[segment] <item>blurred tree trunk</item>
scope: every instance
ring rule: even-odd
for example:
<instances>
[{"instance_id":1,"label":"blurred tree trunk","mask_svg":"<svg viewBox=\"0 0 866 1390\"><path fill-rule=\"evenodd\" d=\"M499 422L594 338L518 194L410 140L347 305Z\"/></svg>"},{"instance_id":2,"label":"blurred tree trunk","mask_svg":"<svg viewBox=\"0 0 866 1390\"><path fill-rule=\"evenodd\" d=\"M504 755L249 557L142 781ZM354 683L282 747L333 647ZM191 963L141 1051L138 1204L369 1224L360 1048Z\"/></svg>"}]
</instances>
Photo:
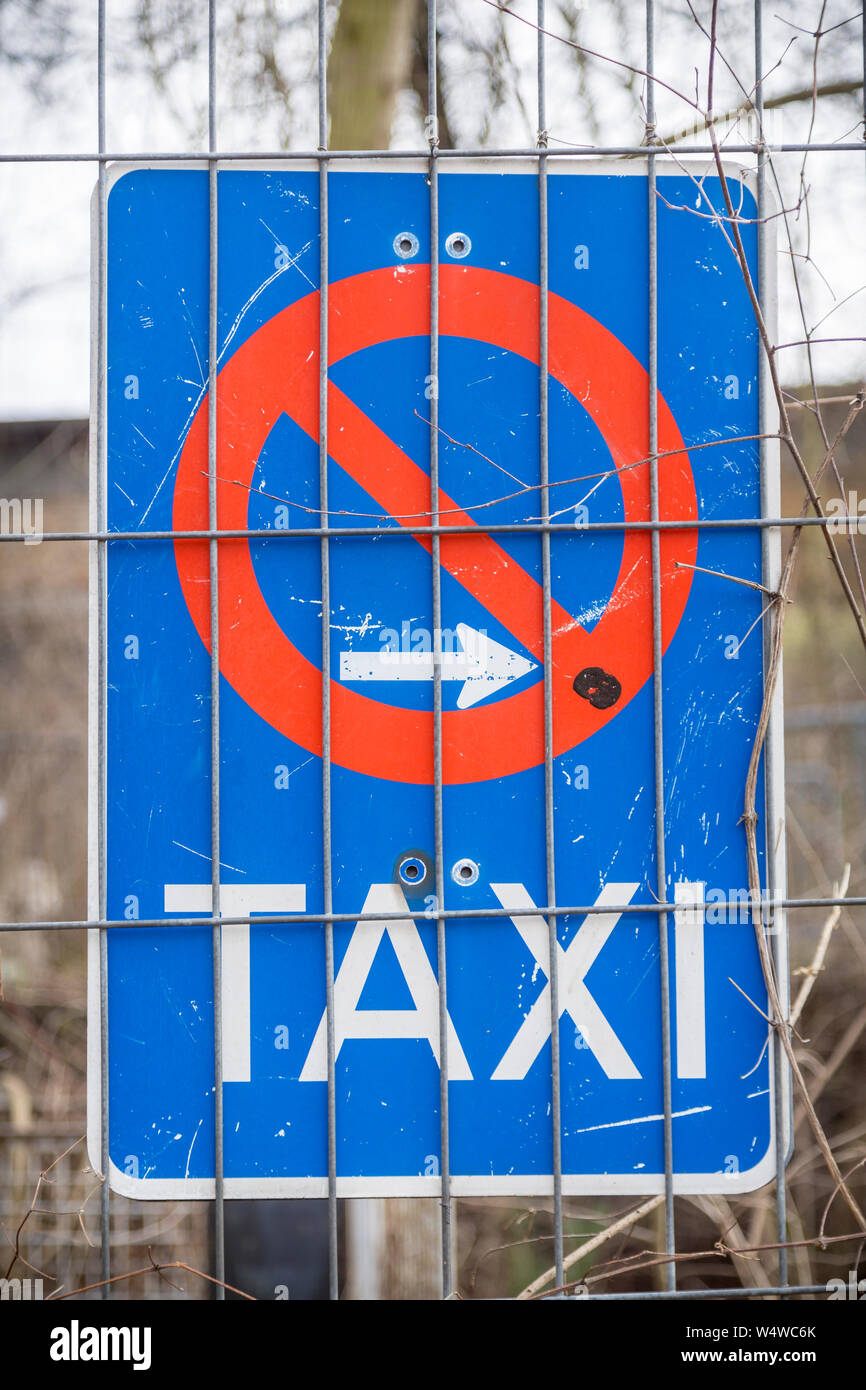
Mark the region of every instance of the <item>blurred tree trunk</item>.
<instances>
[{"instance_id":1,"label":"blurred tree trunk","mask_svg":"<svg viewBox=\"0 0 866 1390\"><path fill-rule=\"evenodd\" d=\"M349 1199L347 1203L344 1298L353 1301L434 1301L440 1298L441 1260L440 1204L437 1199L412 1197L384 1199Z\"/></svg>"},{"instance_id":2,"label":"blurred tree trunk","mask_svg":"<svg viewBox=\"0 0 866 1390\"><path fill-rule=\"evenodd\" d=\"M415 49L416 17L420 0L342 0L328 62L329 105L331 114L330 145L336 149L388 149L397 96L400 91L411 87Z\"/></svg>"}]
</instances>

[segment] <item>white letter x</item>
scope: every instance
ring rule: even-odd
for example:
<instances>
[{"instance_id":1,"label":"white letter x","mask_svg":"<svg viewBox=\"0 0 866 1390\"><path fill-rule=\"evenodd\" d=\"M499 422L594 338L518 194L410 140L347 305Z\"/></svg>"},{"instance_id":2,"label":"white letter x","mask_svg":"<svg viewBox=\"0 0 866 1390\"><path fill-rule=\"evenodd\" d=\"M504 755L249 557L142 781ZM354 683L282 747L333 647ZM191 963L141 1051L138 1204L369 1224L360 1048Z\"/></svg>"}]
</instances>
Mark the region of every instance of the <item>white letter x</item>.
<instances>
[{"instance_id":1,"label":"white letter x","mask_svg":"<svg viewBox=\"0 0 866 1390\"><path fill-rule=\"evenodd\" d=\"M566 950L556 942L560 1014L569 1014L608 1077L616 1079L640 1079L640 1074L583 980L622 914L605 912L588 914ZM492 1080L524 1080L552 1030L549 982L533 1004L493 1075ZM525 915L511 919L537 963L549 980L550 970L548 924L541 915ZM493 891L507 911L536 907L522 884L492 884ZM635 883L607 883L596 901L596 906L630 901L639 885Z\"/></svg>"}]
</instances>

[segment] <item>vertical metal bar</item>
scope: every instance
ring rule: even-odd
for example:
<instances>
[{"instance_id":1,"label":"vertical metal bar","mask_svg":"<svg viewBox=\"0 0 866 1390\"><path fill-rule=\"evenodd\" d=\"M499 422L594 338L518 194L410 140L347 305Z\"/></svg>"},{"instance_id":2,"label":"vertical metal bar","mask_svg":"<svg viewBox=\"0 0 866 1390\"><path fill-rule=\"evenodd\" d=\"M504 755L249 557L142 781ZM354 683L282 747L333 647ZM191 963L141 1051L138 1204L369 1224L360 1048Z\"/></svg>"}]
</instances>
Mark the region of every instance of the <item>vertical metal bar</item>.
<instances>
[{"instance_id":1,"label":"vertical metal bar","mask_svg":"<svg viewBox=\"0 0 866 1390\"><path fill-rule=\"evenodd\" d=\"M653 661L654 751L657 887L659 902L667 902L663 725L663 646L661 588L660 532L654 528L651 539ZM647 156L648 212L648 354L650 493L651 521L659 520L658 458L658 232L656 182L656 158L650 145ZM674 1254L676 1249L674 1214L670 997L670 978L667 912L659 912L659 957L661 984L661 1013L665 1218L666 1253ZM647 137L649 143L655 138L654 50L655 32L654 0L646 0ZM672 1262L664 1267L667 1287L672 1291L676 1286L676 1265Z\"/></svg>"},{"instance_id":2,"label":"vertical metal bar","mask_svg":"<svg viewBox=\"0 0 866 1390\"><path fill-rule=\"evenodd\" d=\"M334 930L332 921L326 918L325 927L327 1095L329 1295L333 1301L339 1298L338 1226L336 1154L335 1036L334 1011ZM331 795L331 714L330 593L329 536L323 535L320 541L322 616L322 739L323 885L324 910L328 915L333 912ZM319 313L319 471L321 526L325 530L329 526L328 488L328 161L323 159L319 163L320 288ZM326 0L318 0L318 148L325 151L328 145Z\"/></svg>"},{"instance_id":3,"label":"vertical metal bar","mask_svg":"<svg viewBox=\"0 0 866 1390\"><path fill-rule=\"evenodd\" d=\"M448 1298L453 1291L452 1214L450 1183L449 1098L448 1083L446 938L446 923L441 911L444 906L445 881L443 815L441 630L442 620L440 551L440 535L432 535L433 719L434 753L434 854L437 907L437 965L439 1016L440 1076L440 1172L441 1192L442 1298ZM437 0L427 0L427 60L430 212L430 439L430 461L431 525L440 525L439 500L439 228L437 56Z\"/></svg>"},{"instance_id":4,"label":"vertical metal bar","mask_svg":"<svg viewBox=\"0 0 866 1390\"><path fill-rule=\"evenodd\" d=\"M209 290L208 301L208 500L209 530L217 529L217 388L218 366L218 188L216 97L216 0L208 0L208 151ZM209 541L211 743L211 825L212 915L217 919L220 914L220 710L218 539L212 535ZM216 1279L225 1280L224 1184L224 1112L223 1101L221 924L216 920L212 929L215 1082L214 1089L214 1265ZM225 1290L221 1283L215 1286L215 1299L224 1300Z\"/></svg>"},{"instance_id":5,"label":"vertical metal bar","mask_svg":"<svg viewBox=\"0 0 866 1390\"><path fill-rule=\"evenodd\" d=\"M541 517L544 523L549 522L549 274L546 100L545 0L537 0L537 117L539 240L539 437ZM550 914L547 918L551 1017L551 1102L554 1239L554 1258L556 1285L564 1283L563 1255L561 1084L559 978L557 918ZM551 540L549 530L541 534L544 686L544 782L546 887L548 907L556 907L554 812L551 571Z\"/></svg>"},{"instance_id":6,"label":"vertical metal bar","mask_svg":"<svg viewBox=\"0 0 866 1390\"><path fill-rule=\"evenodd\" d=\"M104 535L106 528L106 496L105 492L107 381L107 166L100 160L98 172L96 403L96 507L98 532ZM106 605L106 542L97 541L97 761L98 911L100 920L107 920L106 771L107 674ZM110 1241L109 1049L108 1032L108 952L107 929L101 927L99 935L100 1081L100 1119L102 1184L100 1200L102 1300L110 1297L111 1258ZM97 97L98 147L100 155L106 151L106 0L99 0L97 23Z\"/></svg>"},{"instance_id":7,"label":"vertical metal bar","mask_svg":"<svg viewBox=\"0 0 866 1390\"><path fill-rule=\"evenodd\" d=\"M779 811L776 801L775 777L776 709L774 701L764 747L764 768L766 871L769 905L766 911L768 924L772 931L774 964L781 991L783 978L782 940L777 930L775 902L777 887L775 844ZM778 1285L788 1283L787 1206L785 1124L787 1101L783 1081L786 1071L786 1057L778 1033L773 1034L773 1062L775 1077L774 1105L778 1258ZM771 515L769 495L768 404L771 394L768 379L768 364L759 346L758 395L759 469L762 516ZM766 313L767 231L764 220L766 211L766 152L763 148L758 156L756 176L758 293L762 314ZM754 0L755 109L758 122L757 141L763 145L764 135L762 0ZM765 584L778 584L773 557L774 546L779 546L778 532L773 537L767 528L761 528L762 574ZM775 614L768 612L764 622L764 661L769 660Z\"/></svg>"}]
</instances>

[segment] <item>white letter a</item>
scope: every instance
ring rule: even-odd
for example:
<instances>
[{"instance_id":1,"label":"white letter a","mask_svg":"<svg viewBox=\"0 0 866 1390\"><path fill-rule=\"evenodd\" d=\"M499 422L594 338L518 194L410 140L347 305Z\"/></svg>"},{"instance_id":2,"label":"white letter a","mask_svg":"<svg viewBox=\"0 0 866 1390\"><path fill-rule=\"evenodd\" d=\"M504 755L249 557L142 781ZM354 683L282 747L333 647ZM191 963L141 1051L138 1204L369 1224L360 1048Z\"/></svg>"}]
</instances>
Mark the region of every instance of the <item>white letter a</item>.
<instances>
[{"instance_id":1,"label":"white letter a","mask_svg":"<svg viewBox=\"0 0 866 1390\"><path fill-rule=\"evenodd\" d=\"M70 1357L70 1329L65 1327L57 1327L52 1330L49 1354L54 1361L68 1361Z\"/></svg>"},{"instance_id":2,"label":"white letter a","mask_svg":"<svg viewBox=\"0 0 866 1390\"><path fill-rule=\"evenodd\" d=\"M334 992L335 1052L337 1058L346 1039L427 1039L437 1063L441 1065L439 1051L439 999L438 984L413 919L360 921L355 927L335 981ZM415 1007L402 1010L361 1010L357 1007L385 932L389 937ZM406 900L398 884L372 884L362 909L363 914L379 911L389 913L409 911ZM326 1047L326 1017L324 1013L299 1078L301 1082L327 1080ZM472 1080L472 1074L449 1015L447 1022L447 1050L449 1080Z\"/></svg>"}]
</instances>

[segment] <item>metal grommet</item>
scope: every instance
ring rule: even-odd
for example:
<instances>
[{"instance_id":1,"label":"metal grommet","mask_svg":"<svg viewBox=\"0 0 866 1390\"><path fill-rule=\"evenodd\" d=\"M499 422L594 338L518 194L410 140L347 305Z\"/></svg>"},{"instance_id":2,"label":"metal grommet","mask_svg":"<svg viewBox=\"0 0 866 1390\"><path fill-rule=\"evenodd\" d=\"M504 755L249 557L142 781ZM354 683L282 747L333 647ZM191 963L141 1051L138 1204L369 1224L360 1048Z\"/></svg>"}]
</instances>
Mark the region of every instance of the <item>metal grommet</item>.
<instances>
[{"instance_id":1,"label":"metal grommet","mask_svg":"<svg viewBox=\"0 0 866 1390\"><path fill-rule=\"evenodd\" d=\"M399 258L405 260L413 258L419 251L419 242L417 236L410 232L404 231L397 234L393 242L393 250Z\"/></svg>"},{"instance_id":2,"label":"metal grommet","mask_svg":"<svg viewBox=\"0 0 866 1390\"><path fill-rule=\"evenodd\" d=\"M414 855L407 855L400 860L398 867L398 873L402 882L410 887L417 888L423 883L427 875L427 867L423 860Z\"/></svg>"},{"instance_id":3,"label":"metal grommet","mask_svg":"<svg viewBox=\"0 0 866 1390\"><path fill-rule=\"evenodd\" d=\"M468 858L462 858L453 865L451 872L452 879L460 886L470 886L478 881L480 872L478 863Z\"/></svg>"},{"instance_id":4,"label":"metal grommet","mask_svg":"<svg viewBox=\"0 0 866 1390\"><path fill-rule=\"evenodd\" d=\"M463 259L471 252L471 241L468 235L461 232L456 232L449 235L445 243L445 248L449 255L456 259Z\"/></svg>"}]
</instances>

